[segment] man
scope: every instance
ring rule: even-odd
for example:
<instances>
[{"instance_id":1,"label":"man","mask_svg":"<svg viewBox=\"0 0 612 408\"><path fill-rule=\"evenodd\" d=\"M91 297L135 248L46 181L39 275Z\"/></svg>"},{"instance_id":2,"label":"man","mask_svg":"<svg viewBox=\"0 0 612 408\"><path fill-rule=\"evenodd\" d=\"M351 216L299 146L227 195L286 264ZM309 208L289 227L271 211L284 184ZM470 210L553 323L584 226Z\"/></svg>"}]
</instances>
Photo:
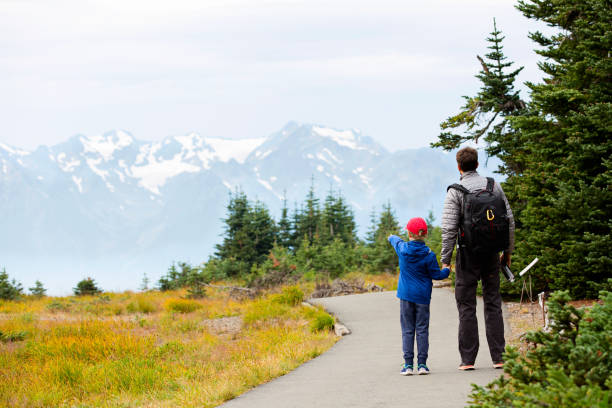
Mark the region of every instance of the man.
<instances>
[{"instance_id":1,"label":"man","mask_svg":"<svg viewBox=\"0 0 612 408\"><path fill-rule=\"evenodd\" d=\"M497 252L476 251L462 239L464 232L462 228L465 196L467 192L475 192L487 189L488 179L477 174L478 154L474 148L466 147L458 151L456 156L460 178L460 185L448 189L444 205L442 220L442 240L441 261L444 267L450 267L453 250L460 233L456 262L455 296L459 315L459 350L461 357L460 370L473 370L479 346L479 341L476 311L476 292L479 280L482 280L486 334L491 357L495 368L502 368L505 344L503 319L501 305L499 268L501 262L510 266L512 253L514 246L514 219L506 197L500 185L496 181L492 186L492 196L503 199L505 206L508 225L508 233L507 246L501 255Z\"/></svg>"}]
</instances>

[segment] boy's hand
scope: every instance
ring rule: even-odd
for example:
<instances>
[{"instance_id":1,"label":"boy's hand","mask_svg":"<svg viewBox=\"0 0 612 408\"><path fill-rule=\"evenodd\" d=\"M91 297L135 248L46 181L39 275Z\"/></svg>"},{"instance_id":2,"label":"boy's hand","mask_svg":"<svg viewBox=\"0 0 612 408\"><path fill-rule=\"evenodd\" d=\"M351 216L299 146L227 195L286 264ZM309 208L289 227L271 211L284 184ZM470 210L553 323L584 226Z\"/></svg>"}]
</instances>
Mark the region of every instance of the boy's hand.
<instances>
[{"instance_id":1,"label":"boy's hand","mask_svg":"<svg viewBox=\"0 0 612 408\"><path fill-rule=\"evenodd\" d=\"M444 268L449 268L447 269L452 270L452 268L450 264L444 264L442 265L444 270Z\"/></svg>"}]
</instances>

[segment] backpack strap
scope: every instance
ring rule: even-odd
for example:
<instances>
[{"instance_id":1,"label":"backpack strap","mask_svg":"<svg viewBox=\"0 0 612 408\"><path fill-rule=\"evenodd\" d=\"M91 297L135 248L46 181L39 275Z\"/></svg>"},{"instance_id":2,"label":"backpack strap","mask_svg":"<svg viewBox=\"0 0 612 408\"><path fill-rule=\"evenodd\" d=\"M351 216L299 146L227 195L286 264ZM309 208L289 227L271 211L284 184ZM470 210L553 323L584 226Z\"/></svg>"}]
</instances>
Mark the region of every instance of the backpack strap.
<instances>
[{"instance_id":1,"label":"backpack strap","mask_svg":"<svg viewBox=\"0 0 612 408\"><path fill-rule=\"evenodd\" d=\"M469 194L470 192L469 190L462 185L460 184L455 183L447 187L447 193L451 188L454 189L455 189L465 194Z\"/></svg>"},{"instance_id":2,"label":"backpack strap","mask_svg":"<svg viewBox=\"0 0 612 408\"><path fill-rule=\"evenodd\" d=\"M489 177L487 177L487 181L486 190L492 193L493 192L494 184L495 182L493 178Z\"/></svg>"}]
</instances>

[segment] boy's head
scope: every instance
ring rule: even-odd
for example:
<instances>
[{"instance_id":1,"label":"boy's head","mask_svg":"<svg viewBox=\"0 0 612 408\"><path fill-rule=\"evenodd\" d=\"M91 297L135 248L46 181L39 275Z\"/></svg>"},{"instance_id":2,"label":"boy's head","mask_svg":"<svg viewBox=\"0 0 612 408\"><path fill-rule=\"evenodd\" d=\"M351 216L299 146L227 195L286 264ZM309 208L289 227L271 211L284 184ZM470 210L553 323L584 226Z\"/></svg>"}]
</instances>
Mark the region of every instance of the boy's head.
<instances>
[{"instance_id":1,"label":"boy's head","mask_svg":"<svg viewBox=\"0 0 612 408\"><path fill-rule=\"evenodd\" d=\"M412 240L423 240L427 235L427 225L424 219L419 217L416 217L409 220L406 227L408 231L409 237Z\"/></svg>"},{"instance_id":2,"label":"boy's head","mask_svg":"<svg viewBox=\"0 0 612 408\"><path fill-rule=\"evenodd\" d=\"M466 147L459 150L456 155L456 158L459 169L464 172L476 170L478 166L478 151L470 147Z\"/></svg>"}]
</instances>

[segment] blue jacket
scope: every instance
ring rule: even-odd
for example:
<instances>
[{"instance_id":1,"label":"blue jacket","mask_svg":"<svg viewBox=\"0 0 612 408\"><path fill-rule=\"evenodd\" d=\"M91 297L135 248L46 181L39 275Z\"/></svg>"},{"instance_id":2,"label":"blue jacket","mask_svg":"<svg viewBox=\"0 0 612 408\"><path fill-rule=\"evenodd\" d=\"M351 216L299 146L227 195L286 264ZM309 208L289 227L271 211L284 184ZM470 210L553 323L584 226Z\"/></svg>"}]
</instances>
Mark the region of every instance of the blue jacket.
<instances>
[{"instance_id":1,"label":"blue jacket","mask_svg":"<svg viewBox=\"0 0 612 408\"><path fill-rule=\"evenodd\" d=\"M450 272L449 268L440 269L438 265L436 255L426 246L424 242L417 240L406 242L397 236L392 235L388 237L390 244L394 247L399 259L400 273L398 282L397 297L401 299L419 304L429 304L431 299L432 285L432 279L440 280L448 277Z\"/></svg>"}]
</instances>

